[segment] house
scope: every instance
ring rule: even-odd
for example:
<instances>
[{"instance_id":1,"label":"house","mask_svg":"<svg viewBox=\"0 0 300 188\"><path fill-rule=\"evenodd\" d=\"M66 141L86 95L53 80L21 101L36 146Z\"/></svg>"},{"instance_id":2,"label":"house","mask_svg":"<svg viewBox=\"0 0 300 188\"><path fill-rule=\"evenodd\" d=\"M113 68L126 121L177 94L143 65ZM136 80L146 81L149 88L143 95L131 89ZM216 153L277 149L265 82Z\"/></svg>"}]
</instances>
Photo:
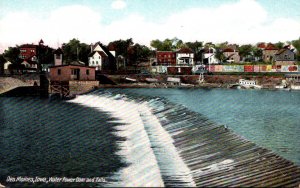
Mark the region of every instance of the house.
<instances>
[{"instance_id":1,"label":"house","mask_svg":"<svg viewBox=\"0 0 300 188\"><path fill-rule=\"evenodd\" d=\"M257 48L262 49L260 50L264 50L267 46L266 43L262 42L257 44Z\"/></svg>"},{"instance_id":2,"label":"house","mask_svg":"<svg viewBox=\"0 0 300 188\"><path fill-rule=\"evenodd\" d=\"M223 50L223 54L225 57L227 62L232 62L239 63L240 61L240 57L238 51L234 49L230 48L226 48Z\"/></svg>"},{"instance_id":3,"label":"house","mask_svg":"<svg viewBox=\"0 0 300 188\"><path fill-rule=\"evenodd\" d=\"M50 67L50 93L55 94L53 93L58 93L63 97L70 96L86 92L98 86L100 81L96 81L95 72L95 67L91 67L85 66L83 62L78 61L74 61L66 65L62 65L54 66Z\"/></svg>"},{"instance_id":4,"label":"house","mask_svg":"<svg viewBox=\"0 0 300 188\"><path fill-rule=\"evenodd\" d=\"M287 48L283 48L283 49L278 50L276 54L275 55L275 59L276 65L294 65L296 61L295 53L291 50Z\"/></svg>"},{"instance_id":5,"label":"house","mask_svg":"<svg viewBox=\"0 0 300 188\"><path fill-rule=\"evenodd\" d=\"M220 62L216 57L216 49L211 47L203 49L202 58L202 63L205 64L219 64Z\"/></svg>"},{"instance_id":6,"label":"house","mask_svg":"<svg viewBox=\"0 0 300 188\"><path fill-rule=\"evenodd\" d=\"M32 57L36 57L37 53L37 45L31 44L24 44L19 47L20 52L19 57L21 59L28 60L26 59L31 59Z\"/></svg>"},{"instance_id":7,"label":"house","mask_svg":"<svg viewBox=\"0 0 300 188\"><path fill-rule=\"evenodd\" d=\"M22 60L24 61L20 64L25 66L23 67L26 69L23 69L27 72L36 72L38 67L37 61L33 61L29 59L27 60Z\"/></svg>"},{"instance_id":8,"label":"house","mask_svg":"<svg viewBox=\"0 0 300 188\"><path fill-rule=\"evenodd\" d=\"M95 81L95 67L89 67L82 65L80 65L74 62L71 63L67 65L63 65L55 66L50 67L50 80L53 81L69 81L73 80L84 81Z\"/></svg>"},{"instance_id":9,"label":"house","mask_svg":"<svg viewBox=\"0 0 300 188\"><path fill-rule=\"evenodd\" d=\"M45 57L43 56L41 56L41 54L48 52L48 50L53 50L47 46L44 46L44 43L42 39L41 38L38 45L32 44L24 44L19 47L20 52L19 57L22 61L21 65L22 64L23 64L27 70L27 72L33 72L37 71L38 67L38 63L41 63L41 66L42 70L47 70L49 65L45 63ZM39 60L38 57L40 53Z\"/></svg>"},{"instance_id":10,"label":"house","mask_svg":"<svg viewBox=\"0 0 300 188\"><path fill-rule=\"evenodd\" d=\"M176 64L178 65L189 66L193 66L194 64L194 55L193 51L189 48L182 48L176 52Z\"/></svg>"},{"instance_id":11,"label":"house","mask_svg":"<svg viewBox=\"0 0 300 188\"><path fill-rule=\"evenodd\" d=\"M91 46L91 51L89 55L89 58L88 63L90 67L95 67L95 69L100 71L105 70L115 71L117 68L115 55L115 51L114 50L110 50L103 45L99 42L98 42L93 45L92 43Z\"/></svg>"},{"instance_id":12,"label":"house","mask_svg":"<svg viewBox=\"0 0 300 188\"><path fill-rule=\"evenodd\" d=\"M263 61L267 62L271 62L275 61L275 54L277 53L278 49L276 46L270 43L263 49Z\"/></svg>"},{"instance_id":13,"label":"house","mask_svg":"<svg viewBox=\"0 0 300 188\"><path fill-rule=\"evenodd\" d=\"M157 60L156 65L163 66L175 66L176 64L176 53L172 51L157 51L156 54L156 58Z\"/></svg>"}]
</instances>

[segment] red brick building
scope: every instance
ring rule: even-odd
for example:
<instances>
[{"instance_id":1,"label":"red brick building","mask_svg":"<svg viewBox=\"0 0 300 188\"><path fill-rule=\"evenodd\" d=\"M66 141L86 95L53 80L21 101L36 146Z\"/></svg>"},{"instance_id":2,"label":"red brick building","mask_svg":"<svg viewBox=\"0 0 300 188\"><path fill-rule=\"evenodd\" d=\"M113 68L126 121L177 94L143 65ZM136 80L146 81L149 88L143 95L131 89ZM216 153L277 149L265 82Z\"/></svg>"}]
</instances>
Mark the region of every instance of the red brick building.
<instances>
[{"instance_id":1,"label":"red brick building","mask_svg":"<svg viewBox=\"0 0 300 188\"><path fill-rule=\"evenodd\" d=\"M157 51L156 53L157 61L157 65L169 66L173 65L174 67L176 64L176 53L171 51Z\"/></svg>"},{"instance_id":2,"label":"red brick building","mask_svg":"<svg viewBox=\"0 0 300 188\"><path fill-rule=\"evenodd\" d=\"M24 44L19 47L20 51L20 53L19 57L22 59L28 60L28 59L32 60L36 60L37 50L37 45L31 44Z\"/></svg>"},{"instance_id":3,"label":"red brick building","mask_svg":"<svg viewBox=\"0 0 300 188\"><path fill-rule=\"evenodd\" d=\"M69 81L73 80L84 81L95 81L95 67L90 67L79 65L75 65L69 64L71 65L63 65L50 67L50 80L53 81Z\"/></svg>"},{"instance_id":4,"label":"red brick building","mask_svg":"<svg viewBox=\"0 0 300 188\"><path fill-rule=\"evenodd\" d=\"M89 91L93 89L99 85L99 81L96 81L95 76L95 67L88 67L83 65L79 62L72 63L68 65L62 65L50 67L50 93L54 94L55 93L59 93L61 97L65 97L72 96L83 93Z\"/></svg>"}]
</instances>

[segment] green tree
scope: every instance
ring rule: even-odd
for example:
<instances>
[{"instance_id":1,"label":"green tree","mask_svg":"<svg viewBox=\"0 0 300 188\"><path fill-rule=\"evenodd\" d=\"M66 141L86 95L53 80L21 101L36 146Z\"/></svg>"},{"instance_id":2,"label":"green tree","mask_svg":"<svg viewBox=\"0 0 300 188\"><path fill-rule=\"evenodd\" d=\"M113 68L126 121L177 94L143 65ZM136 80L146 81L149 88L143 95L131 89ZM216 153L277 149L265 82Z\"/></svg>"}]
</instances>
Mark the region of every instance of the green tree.
<instances>
[{"instance_id":1,"label":"green tree","mask_svg":"<svg viewBox=\"0 0 300 188\"><path fill-rule=\"evenodd\" d=\"M284 43L279 41L280 42L275 43L275 45L278 49L282 49L284 47Z\"/></svg>"},{"instance_id":2,"label":"green tree","mask_svg":"<svg viewBox=\"0 0 300 188\"><path fill-rule=\"evenodd\" d=\"M195 60L196 62L198 61L202 61L202 55L203 51L202 50L203 46L203 42L196 41L194 42L189 42L185 43L188 48L192 49L195 55L194 58L195 56Z\"/></svg>"},{"instance_id":3,"label":"green tree","mask_svg":"<svg viewBox=\"0 0 300 188\"><path fill-rule=\"evenodd\" d=\"M67 43L65 43L62 45L62 49L64 53L64 61L68 63L77 60L79 60L86 63L87 65L88 61L88 55L90 52L90 48L88 44L82 43L77 39L74 38Z\"/></svg>"},{"instance_id":4,"label":"green tree","mask_svg":"<svg viewBox=\"0 0 300 188\"><path fill-rule=\"evenodd\" d=\"M224 54L223 53L223 48L219 47L221 46L217 46L215 47L216 51L215 56L222 64L224 62L226 58Z\"/></svg>"},{"instance_id":5,"label":"green tree","mask_svg":"<svg viewBox=\"0 0 300 188\"><path fill-rule=\"evenodd\" d=\"M137 43L128 48L128 56L129 64L131 64L132 65L137 63L137 61L146 61L148 60L150 55L151 55L151 51L147 46L141 45Z\"/></svg>"},{"instance_id":6,"label":"green tree","mask_svg":"<svg viewBox=\"0 0 300 188\"><path fill-rule=\"evenodd\" d=\"M133 38L130 38L126 40L117 40L109 43L108 46L109 49L114 49L116 53L116 57L120 56L120 55L124 57L125 58L125 62L128 62L128 50L134 43L132 39Z\"/></svg>"},{"instance_id":7,"label":"green tree","mask_svg":"<svg viewBox=\"0 0 300 188\"><path fill-rule=\"evenodd\" d=\"M291 41L291 43L296 49L297 50L296 55L297 60L300 61L300 36L299 39Z\"/></svg>"},{"instance_id":8,"label":"green tree","mask_svg":"<svg viewBox=\"0 0 300 188\"><path fill-rule=\"evenodd\" d=\"M175 37L172 39L168 39L168 38L163 41L157 40L159 39L153 40L150 42L150 46L154 48L158 51L173 51L177 49L179 49L183 47L185 47L185 45L183 41Z\"/></svg>"},{"instance_id":9,"label":"green tree","mask_svg":"<svg viewBox=\"0 0 300 188\"><path fill-rule=\"evenodd\" d=\"M44 64L53 64L54 62L53 53L54 51L55 50L47 46L41 46L40 45L39 49L38 53L39 52L38 56L39 60L39 63Z\"/></svg>"},{"instance_id":10,"label":"green tree","mask_svg":"<svg viewBox=\"0 0 300 188\"><path fill-rule=\"evenodd\" d=\"M249 44L245 45L241 45L238 49L240 57L241 57L247 61L252 61L253 57L252 58L253 52L253 46Z\"/></svg>"},{"instance_id":11,"label":"green tree","mask_svg":"<svg viewBox=\"0 0 300 188\"><path fill-rule=\"evenodd\" d=\"M6 50L4 51L3 56L9 61L14 64L20 63L21 61L20 57L19 59L20 51L18 46L14 47L10 47Z\"/></svg>"},{"instance_id":12,"label":"green tree","mask_svg":"<svg viewBox=\"0 0 300 188\"><path fill-rule=\"evenodd\" d=\"M254 57L255 57L259 60L257 61L262 61L263 52L262 49L255 47L253 49L253 53Z\"/></svg>"},{"instance_id":13,"label":"green tree","mask_svg":"<svg viewBox=\"0 0 300 188\"><path fill-rule=\"evenodd\" d=\"M161 41L157 39L156 40L152 40L150 43L150 46L156 49L156 51L160 51L162 48L162 41Z\"/></svg>"}]
</instances>

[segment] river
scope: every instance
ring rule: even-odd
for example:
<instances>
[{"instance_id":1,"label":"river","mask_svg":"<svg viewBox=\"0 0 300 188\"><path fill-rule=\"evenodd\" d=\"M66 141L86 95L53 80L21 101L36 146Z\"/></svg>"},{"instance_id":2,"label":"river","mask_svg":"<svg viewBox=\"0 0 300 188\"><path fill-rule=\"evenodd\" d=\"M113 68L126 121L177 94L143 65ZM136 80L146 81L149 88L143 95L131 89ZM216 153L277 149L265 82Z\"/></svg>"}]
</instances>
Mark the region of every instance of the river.
<instances>
[{"instance_id":1,"label":"river","mask_svg":"<svg viewBox=\"0 0 300 188\"><path fill-rule=\"evenodd\" d=\"M190 169L179 154L172 138L178 134L184 134L179 130L182 125L177 125L175 116L172 122L162 126L163 118L153 115L151 109L163 110L167 103L169 108L191 117L194 121L188 125L195 127L207 124L214 126L224 125L234 132L251 141L276 153L300 166L299 116L300 92L256 90L197 89L196 89L100 89L69 101L64 101L24 97L26 98L0 98L0 183L7 184L7 177L71 177L90 178L106 179L106 182L77 182L73 183L59 182L51 186L93 186L97 185L108 186L179 186L195 186ZM234 159L225 159L220 163L222 167L234 162ZM8 185L23 186L22 182ZM39 183L42 187L44 182L36 182L30 186Z\"/></svg>"}]
</instances>

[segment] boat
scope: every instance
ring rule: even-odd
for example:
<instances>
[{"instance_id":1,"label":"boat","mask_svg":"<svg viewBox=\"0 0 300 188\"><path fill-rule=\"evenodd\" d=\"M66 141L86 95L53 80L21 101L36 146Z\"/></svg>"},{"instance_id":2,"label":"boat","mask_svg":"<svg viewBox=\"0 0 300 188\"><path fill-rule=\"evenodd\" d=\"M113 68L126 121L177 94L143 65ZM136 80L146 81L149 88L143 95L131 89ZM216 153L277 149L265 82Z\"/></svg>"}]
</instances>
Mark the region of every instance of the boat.
<instances>
[{"instance_id":1,"label":"boat","mask_svg":"<svg viewBox=\"0 0 300 188\"><path fill-rule=\"evenodd\" d=\"M137 82L137 80L133 78L127 77L125 77L125 80L133 82Z\"/></svg>"},{"instance_id":2,"label":"boat","mask_svg":"<svg viewBox=\"0 0 300 188\"><path fill-rule=\"evenodd\" d=\"M148 82L153 83L154 82L158 82L158 79L154 78L146 78L145 80Z\"/></svg>"},{"instance_id":3,"label":"boat","mask_svg":"<svg viewBox=\"0 0 300 188\"><path fill-rule=\"evenodd\" d=\"M257 81L253 80L239 79L239 83L238 83L240 87L240 88L251 89L260 89L263 87L261 86L256 84L256 82Z\"/></svg>"},{"instance_id":4,"label":"boat","mask_svg":"<svg viewBox=\"0 0 300 188\"><path fill-rule=\"evenodd\" d=\"M291 89L294 90L300 90L300 85L291 85Z\"/></svg>"}]
</instances>

